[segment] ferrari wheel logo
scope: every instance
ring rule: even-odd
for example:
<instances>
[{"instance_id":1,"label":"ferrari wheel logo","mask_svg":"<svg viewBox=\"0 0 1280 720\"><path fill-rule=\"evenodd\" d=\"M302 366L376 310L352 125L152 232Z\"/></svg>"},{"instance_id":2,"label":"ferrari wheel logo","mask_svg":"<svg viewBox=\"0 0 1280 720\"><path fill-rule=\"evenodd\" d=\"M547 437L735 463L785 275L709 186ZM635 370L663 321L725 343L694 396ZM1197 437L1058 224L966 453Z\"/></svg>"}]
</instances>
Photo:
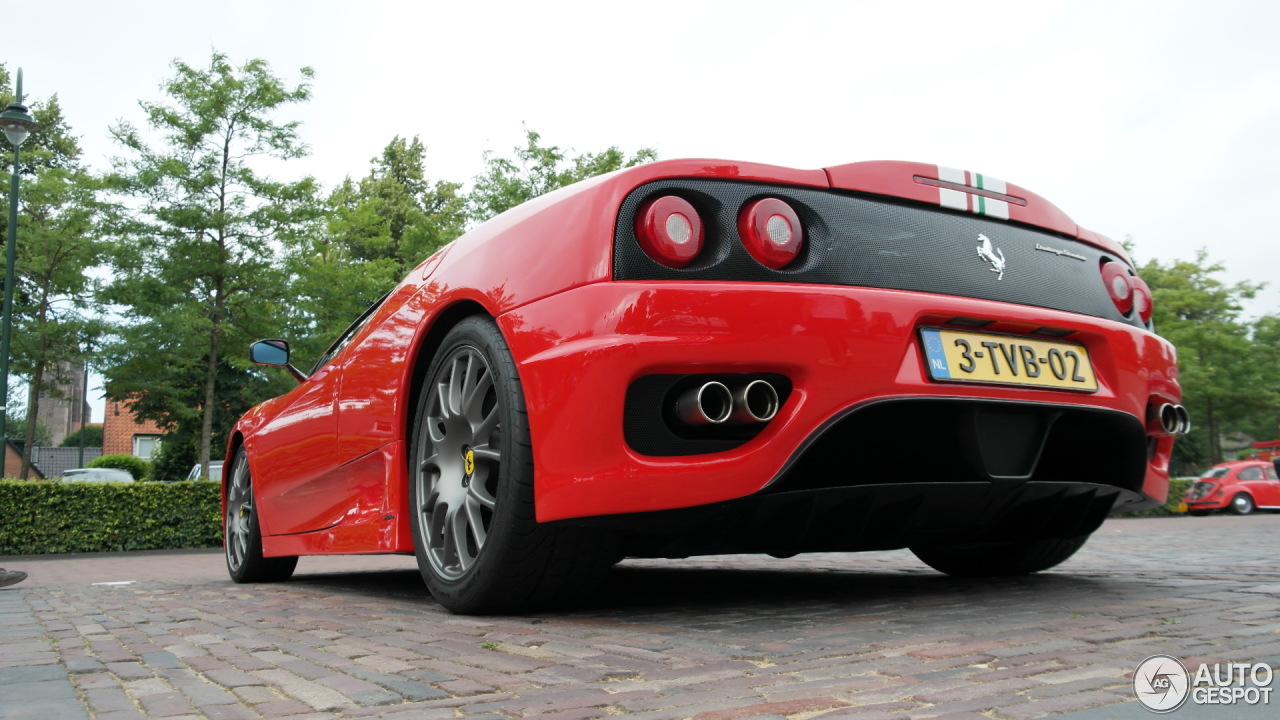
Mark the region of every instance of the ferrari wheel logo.
<instances>
[{"instance_id":1,"label":"ferrari wheel logo","mask_svg":"<svg viewBox=\"0 0 1280 720\"><path fill-rule=\"evenodd\" d=\"M469 476L475 473L475 458L474 451L469 448L466 452L464 459L464 472Z\"/></svg>"}]
</instances>

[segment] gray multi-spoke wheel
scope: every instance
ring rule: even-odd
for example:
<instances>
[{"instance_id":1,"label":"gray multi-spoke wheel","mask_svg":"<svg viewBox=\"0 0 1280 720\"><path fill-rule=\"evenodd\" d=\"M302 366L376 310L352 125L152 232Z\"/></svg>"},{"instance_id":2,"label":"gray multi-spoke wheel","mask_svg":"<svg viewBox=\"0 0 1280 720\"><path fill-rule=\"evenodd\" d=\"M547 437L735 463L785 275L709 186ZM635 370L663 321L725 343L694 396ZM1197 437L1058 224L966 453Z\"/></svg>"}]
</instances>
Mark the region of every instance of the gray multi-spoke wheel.
<instances>
[{"instance_id":1,"label":"gray multi-spoke wheel","mask_svg":"<svg viewBox=\"0 0 1280 720\"><path fill-rule=\"evenodd\" d=\"M420 390L410 438L409 497L415 552L422 577L434 597L450 611L462 613L492 613L569 603L587 595L603 579L614 549L607 539L579 528L551 527L537 523L534 508L534 468L529 426L521 383L512 354L496 325L487 317L464 318L448 332L433 357Z\"/></svg>"},{"instance_id":2,"label":"gray multi-spoke wheel","mask_svg":"<svg viewBox=\"0 0 1280 720\"><path fill-rule=\"evenodd\" d=\"M237 583L268 582L286 580L292 575L297 563L297 556L267 558L263 556L261 533L255 504L252 480L244 447L237 451L230 476L225 482L224 549L229 576Z\"/></svg>"},{"instance_id":3,"label":"gray multi-spoke wheel","mask_svg":"<svg viewBox=\"0 0 1280 720\"><path fill-rule=\"evenodd\" d=\"M459 580L470 570L487 541L497 502L497 483L502 463L500 411L492 371L483 352L472 345L463 345L453 350L442 362L427 392L422 443L425 454L419 461L415 480L419 507L421 540L432 568L444 580Z\"/></svg>"}]
</instances>

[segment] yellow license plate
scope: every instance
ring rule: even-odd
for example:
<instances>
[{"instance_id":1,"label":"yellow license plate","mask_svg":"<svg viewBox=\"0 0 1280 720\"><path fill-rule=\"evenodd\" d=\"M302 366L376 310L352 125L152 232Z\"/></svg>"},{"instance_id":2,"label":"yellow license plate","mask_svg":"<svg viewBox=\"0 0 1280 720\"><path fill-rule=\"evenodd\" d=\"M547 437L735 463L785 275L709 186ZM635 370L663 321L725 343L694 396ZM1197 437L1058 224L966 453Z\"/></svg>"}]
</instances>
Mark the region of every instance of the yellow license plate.
<instances>
[{"instance_id":1,"label":"yellow license plate","mask_svg":"<svg viewBox=\"0 0 1280 720\"><path fill-rule=\"evenodd\" d=\"M1086 347L1072 343L1036 340L1015 336L927 328L921 330L926 362L933 380L949 382L971 382L1026 386L1094 392L1099 388Z\"/></svg>"}]
</instances>

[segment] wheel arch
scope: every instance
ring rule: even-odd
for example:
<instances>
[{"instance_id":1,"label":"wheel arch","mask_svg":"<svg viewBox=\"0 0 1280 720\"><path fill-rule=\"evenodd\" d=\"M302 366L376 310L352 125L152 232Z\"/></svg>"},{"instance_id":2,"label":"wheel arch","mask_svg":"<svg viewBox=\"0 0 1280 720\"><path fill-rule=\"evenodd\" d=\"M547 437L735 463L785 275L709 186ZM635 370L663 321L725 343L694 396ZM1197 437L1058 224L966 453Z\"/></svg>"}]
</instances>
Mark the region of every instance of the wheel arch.
<instances>
[{"instance_id":1,"label":"wheel arch","mask_svg":"<svg viewBox=\"0 0 1280 720\"><path fill-rule=\"evenodd\" d=\"M223 470L219 479L222 508L225 523L225 516L229 473L234 472L234 463L236 455L245 442L241 429L235 428L228 441L227 453L224 459Z\"/></svg>"},{"instance_id":2,"label":"wheel arch","mask_svg":"<svg viewBox=\"0 0 1280 720\"><path fill-rule=\"evenodd\" d=\"M444 339L451 330L465 319L478 316L493 319L493 315L480 302L470 299L461 299L451 304L432 317L427 328L419 334L414 352L404 377L404 386L408 388L401 417L404 442L399 479L396 486L388 486L387 491L400 498L392 503L398 508L397 514L406 520L402 523L398 532L398 543L412 551L413 541L408 520L410 509L410 486L413 479L411 451L415 418L419 402L427 382L426 374Z\"/></svg>"},{"instance_id":3,"label":"wheel arch","mask_svg":"<svg viewBox=\"0 0 1280 720\"><path fill-rule=\"evenodd\" d=\"M493 319L493 317L483 305L473 300L461 300L452 304L440 312L432 321L430 326L421 336L406 379L409 389L403 418L406 449L412 440L412 430L418 403L426 381L426 373L435 355L441 346L445 337L454 327L467 318L477 316ZM409 477L406 473L406 484Z\"/></svg>"}]
</instances>

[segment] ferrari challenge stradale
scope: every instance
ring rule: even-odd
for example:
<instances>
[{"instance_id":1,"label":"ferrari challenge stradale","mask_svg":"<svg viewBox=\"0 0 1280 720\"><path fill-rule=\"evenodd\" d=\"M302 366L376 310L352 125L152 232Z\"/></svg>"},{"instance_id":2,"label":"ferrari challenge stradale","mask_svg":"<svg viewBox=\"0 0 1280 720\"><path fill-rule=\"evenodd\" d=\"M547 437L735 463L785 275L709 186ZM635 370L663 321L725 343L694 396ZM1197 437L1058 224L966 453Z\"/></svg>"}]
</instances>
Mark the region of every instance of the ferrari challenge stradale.
<instances>
[{"instance_id":1,"label":"ferrari challenge stradale","mask_svg":"<svg viewBox=\"0 0 1280 720\"><path fill-rule=\"evenodd\" d=\"M1151 331L1152 294L1118 243L1078 226L1055 206L1027 190L974 173L918 163L866 162L810 171L726 161L674 160L630 168L561 189L497 216L428 258L348 329L307 374L289 364L287 341L262 340L251 349L255 363L286 367L301 381L292 391L253 408L234 427L223 466L226 560L236 582L285 580L302 554L414 553L430 592L452 612L482 613L565 605L597 587L611 565L627 557L676 558L699 554L849 551L907 548L941 572L964 575L1029 573L1052 567L1071 556L1110 513L1165 502L1173 439L1190 427L1180 396L1174 348Z\"/></svg>"}]
</instances>

